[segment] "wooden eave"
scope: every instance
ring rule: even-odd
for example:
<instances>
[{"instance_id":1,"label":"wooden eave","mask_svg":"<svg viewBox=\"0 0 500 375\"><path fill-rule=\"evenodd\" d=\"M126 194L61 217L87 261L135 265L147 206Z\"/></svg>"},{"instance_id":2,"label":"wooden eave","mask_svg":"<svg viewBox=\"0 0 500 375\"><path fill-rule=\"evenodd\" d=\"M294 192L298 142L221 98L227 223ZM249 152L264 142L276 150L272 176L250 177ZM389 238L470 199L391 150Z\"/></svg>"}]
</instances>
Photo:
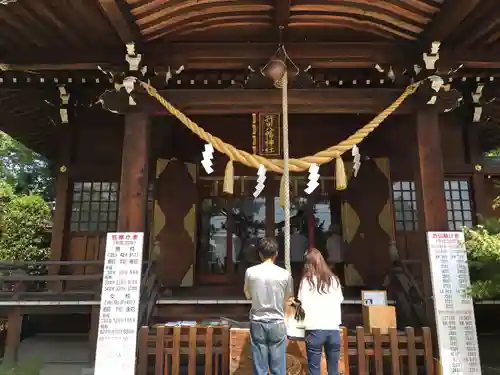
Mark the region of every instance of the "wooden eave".
<instances>
[{"instance_id":1,"label":"wooden eave","mask_svg":"<svg viewBox=\"0 0 500 375\"><path fill-rule=\"evenodd\" d=\"M438 67L449 70L463 64L456 78L498 76L500 69L500 8L497 0L384 0L377 1L355 0L332 1L322 0L196 0L174 1L144 0L74 0L70 1L38 0L11 3L0 8L0 70L12 70L4 74L19 74L18 79L30 77L19 89L30 91L8 100L1 97L11 95L18 81L0 82L0 109L6 114L0 122L0 128L20 139L30 147L50 150L50 136L58 123L58 107L48 103L54 100L53 93L48 95L45 88L56 92L57 85L64 84L70 86L83 77L93 95L109 86L109 77L97 70L98 65L108 71L121 72L125 70L125 43L135 42L149 68L159 73L184 68L184 75L177 77L180 81L199 81L206 71L228 71L238 76L248 74L248 68L258 71L274 52L279 41L279 26L283 27L282 40L291 58L303 69L311 65L311 72L325 76L321 80L336 85L347 80L355 86L362 82L383 80L374 69L375 64L390 66L399 71L422 63L422 52L427 51L431 42L437 40L442 42ZM194 110L191 101L206 93L191 92L164 92L191 111L204 113L202 108ZM336 110L340 110L344 94L334 93L329 100L340 103ZM310 99L295 98L300 109L300 100L318 100L319 93L303 94ZM402 82L395 82L381 97L391 96L391 87L401 89ZM491 113L486 128L500 120L495 113ZM229 95L224 92L214 94L213 100ZM251 101L249 93L240 92L242 96ZM170 86L158 88L173 90L176 86ZM379 104L369 106L373 112Z\"/></svg>"},{"instance_id":2,"label":"wooden eave","mask_svg":"<svg viewBox=\"0 0 500 375\"><path fill-rule=\"evenodd\" d=\"M441 63L445 66L459 64L487 69L499 67L500 52L490 48L500 41L500 26L495 22L500 14L495 0L422 0L386 1L346 0L341 2L321 0L297 0L292 3L288 0L188 0L180 2L133 0L79 0L64 2L40 0L33 2L21 1L0 7L0 61L5 64L31 65L35 68L67 70L72 63L79 69L124 63L124 43L135 42L149 63L157 67L182 64L191 69L217 69L240 68L247 64L264 63L274 52L279 41L278 26L284 26L283 41L293 59L313 66L351 68L373 64L406 64L421 63L421 53L427 50L431 41L438 40L443 42ZM464 36L475 42L464 48L458 37ZM349 39L344 38L345 31L349 31Z\"/></svg>"}]
</instances>

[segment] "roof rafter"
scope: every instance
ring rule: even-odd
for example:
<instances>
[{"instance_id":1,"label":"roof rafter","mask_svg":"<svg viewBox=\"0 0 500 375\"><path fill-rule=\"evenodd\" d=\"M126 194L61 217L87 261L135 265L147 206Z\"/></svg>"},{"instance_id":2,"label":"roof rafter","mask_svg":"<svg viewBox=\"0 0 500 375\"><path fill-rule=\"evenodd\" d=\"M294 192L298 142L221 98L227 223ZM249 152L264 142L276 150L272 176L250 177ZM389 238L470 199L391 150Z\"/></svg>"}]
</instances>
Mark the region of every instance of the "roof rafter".
<instances>
[{"instance_id":1,"label":"roof rafter","mask_svg":"<svg viewBox=\"0 0 500 375\"><path fill-rule=\"evenodd\" d=\"M116 31L123 43L126 44L132 42L138 44L142 44L142 36L138 27L135 23L133 17L128 8L128 5L122 0L98 0L100 7Z\"/></svg>"},{"instance_id":2,"label":"roof rafter","mask_svg":"<svg viewBox=\"0 0 500 375\"><path fill-rule=\"evenodd\" d=\"M481 0L448 0L440 7L440 11L433 19L425 29L423 33L420 35L419 40L422 43L429 43L433 41L445 41L456 29L460 24L474 9L477 6L481 3Z\"/></svg>"}]
</instances>

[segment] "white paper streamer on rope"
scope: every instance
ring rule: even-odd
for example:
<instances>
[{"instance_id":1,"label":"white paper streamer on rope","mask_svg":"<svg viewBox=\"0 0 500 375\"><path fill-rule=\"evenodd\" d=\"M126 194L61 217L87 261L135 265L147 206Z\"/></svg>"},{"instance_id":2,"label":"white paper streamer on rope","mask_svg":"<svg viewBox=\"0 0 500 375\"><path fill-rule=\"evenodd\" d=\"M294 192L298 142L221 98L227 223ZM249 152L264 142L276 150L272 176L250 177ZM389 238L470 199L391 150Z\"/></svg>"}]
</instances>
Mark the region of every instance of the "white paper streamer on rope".
<instances>
[{"instance_id":1,"label":"white paper streamer on rope","mask_svg":"<svg viewBox=\"0 0 500 375\"><path fill-rule=\"evenodd\" d=\"M137 54L136 52L135 45L132 41L132 43L127 43L126 46L126 51L125 60L129 65L129 71L139 71L142 58L142 54Z\"/></svg>"},{"instance_id":2,"label":"white paper streamer on rope","mask_svg":"<svg viewBox=\"0 0 500 375\"><path fill-rule=\"evenodd\" d=\"M257 174L258 175L257 182L253 196L256 198L261 194L265 186L266 176L266 171L265 167L261 164L258 169Z\"/></svg>"},{"instance_id":3,"label":"white paper streamer on rope","mask_svg":"<svg viewBox=\"0 0 500 375\"><path fill-rule=\"evenodd\" d=\"M128 99L129 105L134 106L137 104L133 98L131 94L134 89L137 78L132 76L128 76L123 79L123 86L125 89L128 95Z\"/></svg>"},{"instance_id":4,"label":"white paper streamer on rope","mask_svg":"<svg viewBox=\"0 0 500 375\"><path fill-rule=\"evenodd\" d=\"M359 147L358 149L357 145L354 145L352 149L353 163L353 174L356 178L359 171L361 163L361 157L359 151Z\"/></svg>"},{"instance_id":5,"label":"white paper streamer on rope","mask_svg":"<svg viewBox=\"0 0 500 375\"><path fill-rule=\"evenodd\" d=\"M214 171L212 167L213 163L212 161L213 157L214 150L213 146L209 143L205 144L205 149L202 153L203 158L201 163L207 174L211 174Z\"/></svg>"},{"instance_id":6,"label":"white paper streamer on rope","mask_svg":"<svg viewBox=\"0 0 500 375\"><path fill-rule=\"evenodd\" d=\"M427 104L432 105L434 105L437 101L437 93L440 91L444 84L444 79L437 75L433 75L428 78L431 82L431 88L436 94L431 95L430 99L428 100Z\"/></svg>"},{"instance_id":7,"label":"white paper streamer on rope","mask_svg":"<svg viewBox=\"0 0 500 375\"><path fill-rule=\"evenodd\" d=\"M476 91L471 94L472 98L472 101L474 105L473 120L473 122L479 122L481 118L482 112L482 107L480 103L480 100L482 96L484 87L484 84L478 84L476 88Z\"/></svg>"},{"instance_id":8,"label":"white paper streamer on rope","mask_svg":"<svg viewBox=\"0 0 500 375\"><path fill-rule=\"evenodd\" d=\"M68 108L70 96L69 92L68 92L64 86L59 86L58 89L59 89L60 99L60 114L61 122L63 123L67 123L69 122L68 113Z\"/></svg>"},{"instance_id":9,"label":"white paper streamer on rope","mask_svg":"<svg viewBox=\"0 0 500 375\"><path fill-rule=\"evenodd\" d=\"M433 41L431 45L430 52L429 54L425 52L422 55L425 65L425 66L427 70L431 70L435 69L435 65L437 61L439 58L439 51L441 42L437 41Z\"/></svg>"},{"instance_id":10,"label":"white paper streamer on rope","mask_svg":"<svg viewBox=\"0 0 500 375\"><path fill-rule=\"evenodd\" d=\"M311 194L319 185L319 181L318 183L320 177L319 172L319 167L316 163L312 163L309 169L309 173L308 180L307 188L304 190L307 194Z\"/></svg>"}]
</instances>

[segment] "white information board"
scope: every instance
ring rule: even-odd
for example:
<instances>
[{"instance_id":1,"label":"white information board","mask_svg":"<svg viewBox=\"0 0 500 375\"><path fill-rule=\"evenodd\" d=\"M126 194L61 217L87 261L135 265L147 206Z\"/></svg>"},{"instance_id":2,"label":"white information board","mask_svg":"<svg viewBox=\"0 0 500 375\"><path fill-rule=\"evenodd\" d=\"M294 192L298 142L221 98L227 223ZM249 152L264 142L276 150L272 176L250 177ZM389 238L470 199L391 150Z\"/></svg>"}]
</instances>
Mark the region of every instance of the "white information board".
<instances>
[{"instance_id":1,"label":"white information board","mask_svg":"<svg viewBox=\"0 0 500 375\"><path fill-rule=\"evenodd\" d=\"M362 293L362 304L366 306L385 306L388 304L386 291L370 290L363 290Z\"/></svg>"},{"instance_id":2,"label":"white information board","mask_svg":"<svg viewBox=\"0 0 500 375\"><path fill-rule=\"evenodd\" d=\"M470 284L466 250L463 232L427 232L427 240L433 289L439 348L442 370L442 375L460 375L481 374L478 345L473 303L472 299L466 295L466 291Z\"/></svg>"},{"instance_id":3,"label":"white information board","mask_svg":"<svg viewBox=\"0 0 500 375\"><path fill-rule=\"evenodd\" d=\"M100 310L95 366L95 375L107 375L115 373L122 375L135 375L135 370L138 317L142 264L143 241L144 237L143 233L108 233L107 235Z\"/></svg>"}]
</instances>

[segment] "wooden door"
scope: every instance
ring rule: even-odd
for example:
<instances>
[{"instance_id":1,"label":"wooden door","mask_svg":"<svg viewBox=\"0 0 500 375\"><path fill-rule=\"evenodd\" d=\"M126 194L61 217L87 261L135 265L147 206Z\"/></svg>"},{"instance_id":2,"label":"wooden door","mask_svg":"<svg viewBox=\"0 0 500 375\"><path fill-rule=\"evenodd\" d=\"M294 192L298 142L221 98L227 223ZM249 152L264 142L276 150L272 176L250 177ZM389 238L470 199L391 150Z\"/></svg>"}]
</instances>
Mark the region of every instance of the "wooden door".
<instances>
[{"instance_id":1,"label":"wooden door","mask_svg":"<svg viewBox=\"0 0 500 375\"><path fill-rule=\"evenodd\" d=\"M157 164L157 171L154 191L155 199L150 246L154 259L156 256L159 266L159 275L164 285L172 287L185 286L193 286L194 280L196 241L196 216L197 190L196 186L197 170L196 164L182 162L176 159L158 159Z\"/></svg>"},{"instance_id":2,"label":"wooden door","mask_svg":"<svg viewBox=\"0 0 500 375\"><path fill-rule=\"evenodd\" d=\"M352 165L346 165L349 172L349 180L348 187L344 193L342 212L343 234L347 247L345 258L346 263L350 264L348 272L357 273L362 280L360 284L371 287L381 287L391 264L389 250L390 243L395 240L394 229L392 196L390 182L390 167L388 158L379 158L363 161L357 177L352 176ZM346 279L353 279L352 275L346 274Z\"/></svg>"}]
</instances>

